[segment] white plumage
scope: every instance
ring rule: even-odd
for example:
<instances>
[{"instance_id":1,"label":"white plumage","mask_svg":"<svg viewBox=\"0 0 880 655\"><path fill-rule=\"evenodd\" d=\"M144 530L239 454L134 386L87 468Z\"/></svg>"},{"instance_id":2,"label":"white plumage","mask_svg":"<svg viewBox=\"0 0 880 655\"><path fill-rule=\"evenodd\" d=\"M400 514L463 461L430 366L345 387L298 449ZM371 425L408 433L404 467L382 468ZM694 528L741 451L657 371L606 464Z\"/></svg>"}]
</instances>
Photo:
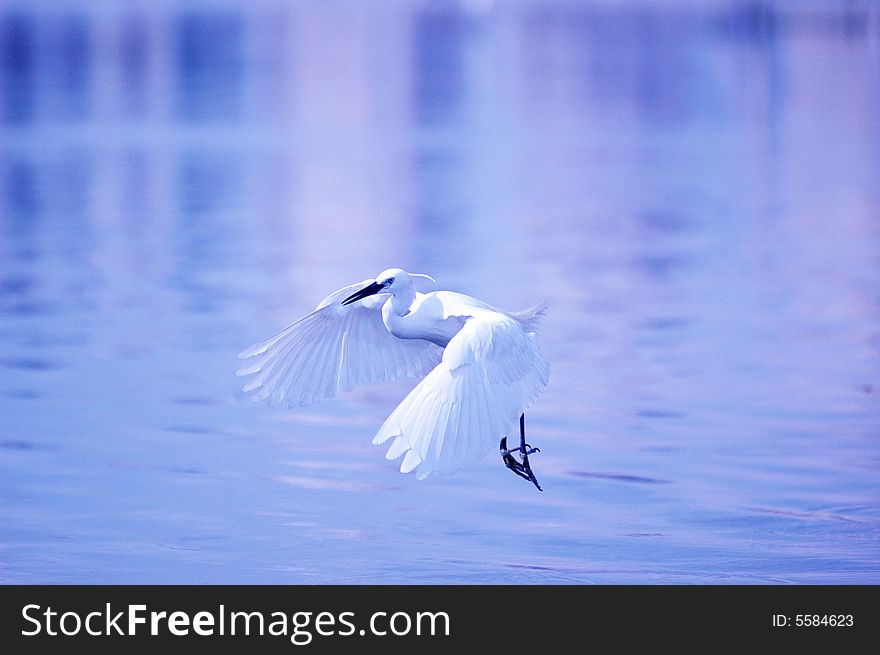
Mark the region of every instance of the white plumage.
<instances>
[{"instance_id":1,"label":"white plumage","mask_svg":"<svg viewBox=\"0 0 880 655\"><path fill-rule=\"evenodd\" d=\"M373 439L374 445L391 441L386 456L389 461L403 457L400 471L406 473L414 471L420 480L434 473L449 474L479 459L512 430L518 418L548 384L549 366L541 355L535 333L536 324L544 309L543 305L518 313L503 312L471 297L448 291L416 292L413 283L433 282L432 278L389 268L376 278L346 287L325 298L312 313L238 356L249 361L237 371L238 375L254 375L243 391L255 391L254 400L268 400L271 404L306 405L334 396L339 389L348 390L361 383L425 376L394 410Z\"/></svg>"}]
</instances>

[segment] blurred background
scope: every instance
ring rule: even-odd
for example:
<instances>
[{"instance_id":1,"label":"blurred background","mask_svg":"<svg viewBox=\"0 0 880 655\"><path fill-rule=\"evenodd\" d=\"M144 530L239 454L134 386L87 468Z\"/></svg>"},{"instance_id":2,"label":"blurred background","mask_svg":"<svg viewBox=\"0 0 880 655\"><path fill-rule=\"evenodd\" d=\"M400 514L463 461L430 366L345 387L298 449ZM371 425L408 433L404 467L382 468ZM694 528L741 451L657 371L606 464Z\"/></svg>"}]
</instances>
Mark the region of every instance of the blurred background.
<instances>
[{"instance_id":1,"label":"blurred background","mask_svg":"<svg viewBox=\"0 0 880 655\"><path fill-rule=\"evenodd\" d=\"M880 583L880 8L869 1L578 2L566 0L376 2L0 0L0 581L15 583ZM442 284L513 311L549 299L540 341L552 368L550 386L527 416L530 442L543 449L531 459L544 493L512 475L494 455L462 474L420 482L399 472L369 440L413 382L370 386L309 409L265 408L240 394L236 353L308 312L325 294L394 266L431 274Z\"/></svg>"}]
</instances>

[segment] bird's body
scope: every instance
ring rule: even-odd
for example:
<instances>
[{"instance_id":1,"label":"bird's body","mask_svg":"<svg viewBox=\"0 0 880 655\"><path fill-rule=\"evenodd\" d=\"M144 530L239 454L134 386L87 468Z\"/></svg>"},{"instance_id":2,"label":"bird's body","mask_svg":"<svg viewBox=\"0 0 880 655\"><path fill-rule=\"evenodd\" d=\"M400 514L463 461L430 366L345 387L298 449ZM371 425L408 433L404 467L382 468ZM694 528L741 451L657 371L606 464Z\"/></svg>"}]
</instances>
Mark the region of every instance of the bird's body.
<instances>
[{"instance_id":1,"label":"bird's body","mask_svg":"<svg viewBox=\"0 0 880 655\"><path fill-rule=\"evenodd\" d=\"M393 299L383 304L382 309L383 322L388 330L393 336L404 339L422 339L444 348L463 326L467 318L445 311L452 305L453 295L460 296L449 292L432 292L428 294L415 293L412 304L404 309L403 315L397 312L405 306L401 303L397 308Z\"/></svg>"},{"instance_id":2,"label":"bird's body","mask_svg":"<svg viewBox=\"0 0 880 655\"><path fill-rule=\"evenodd\" d=\"M425 376L389 416L373 440L374 445L392 441L386 456L390 461L402 456L401 472L415 471L420 480L434 473L450 473L484 456L500 436L505 438L521 415L548 383L549 367L539 351L535 330L543 305L518 313L505 312L467 295L449 291L417 292L413 282L433 279L390 268L374 279L346 287L325 298L313 312L265 341L244 351L239 357L251 360L238 370L239 375L256 375L243 389L256 392L254 400L268 399L271 404L308 405L364 382ZM508 467L526 468L511 459L503 441L502 454ZM528 468L527 450L523 432L521 456Z\"/></svg>"}]
</instances>

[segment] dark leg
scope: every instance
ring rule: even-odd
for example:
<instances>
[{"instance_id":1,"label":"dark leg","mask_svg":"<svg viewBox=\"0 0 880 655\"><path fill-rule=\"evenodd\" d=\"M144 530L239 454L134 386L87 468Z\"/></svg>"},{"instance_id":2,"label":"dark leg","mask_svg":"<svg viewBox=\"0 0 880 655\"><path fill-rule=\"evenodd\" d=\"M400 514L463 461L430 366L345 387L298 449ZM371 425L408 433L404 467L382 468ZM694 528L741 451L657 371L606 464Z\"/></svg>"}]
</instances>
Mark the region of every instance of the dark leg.
<instances>
[{"instance_id":1,"label":"dark leg","mask_svg":"<svg viewBox=\"0 0 880 655\"><path fill-rule=\"evenodd\" d=\"M536 447L532 447L525 442L524 414L522 414L520 418L520 424L521 438L520 451L521 455L525 458L530 454L537 452L540 452L540 449Z\"/></svg>"},{"instance_id":2,"label":"dark leg","mask_svg":"<svg viewBox=\"0 0 880 655\"><path fill-rule=\"evenodd\" d=\"M507 449L507 437L503 437L500 442L500 450L504 464L508 468L517 475L527 480L531 480L525 472L523 465L516 461L511 452L518 452L518 450L511 451Z\"/></svg>"},{"instance_id":3,"label":"dark leg","mask_svg":"<svg viewBox=\"0 0 880 655\"><path fill-rule=\"evenodd\" d=\"M529 480L534 484L539 491L543 491L537 480L530 466L528 455L535 452L539 452L539 448L532 448L525 442L524 412L520 418L521 443L520 448L520 452L524 471L527 475Z\"/></svg>"},{"instance_id":4,"label":"dark leg","mask_svg":"<svg viewBox=\"0 0 880 655\"><path fill-rule=\"evenodd\" d=\"M520 423L521 441L519 449L508 450L507 445L507 437L502 438L500 444L500 450L505 466L521 477L532 482L540 492L542 490L531 468L528 459L528 455L541 451L537 448L532 448L525 440L524 413L520 418ZM513 453L518 453L522 462L517 461L513 456Z\"/></svg>"}]
</instances>

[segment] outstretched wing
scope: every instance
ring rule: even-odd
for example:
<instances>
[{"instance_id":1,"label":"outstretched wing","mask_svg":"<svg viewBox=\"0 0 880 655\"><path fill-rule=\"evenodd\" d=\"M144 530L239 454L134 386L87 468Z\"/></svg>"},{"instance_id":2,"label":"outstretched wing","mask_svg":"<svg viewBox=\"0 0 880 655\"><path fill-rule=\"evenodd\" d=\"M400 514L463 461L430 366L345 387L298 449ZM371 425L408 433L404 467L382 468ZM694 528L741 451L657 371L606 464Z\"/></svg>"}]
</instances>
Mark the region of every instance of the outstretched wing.
<instances>
[{"instance_id":1,"label":"outstretched wing","mask_svg":"<svg viewBox=\"0 0 880 655\"><path fill-rule=\"evenodd\" d=\"M391 460L404 456L400 469L404 474L415 470L418 478L422 479L434 473L451 473L482 457L493 447L497 447L501 437L509 434L519 417L541 392L549 381L549 365L542 357L534 334L527 333L514 318L488 311L472 316L446 347L441 362L410 393L385 422L373 440L377 445L394 438L385 458Z\"/></svg>"},{"instance_id":2,"label":"outstretched wing","mask_svg":"<svg viewBox=\"0 0 880 655\"><path fill-rule=\"evenodd\" d=\"M428 341L399 339L388 332L382 320L381 309L387 295L377 295L343 306L340 301L374 281L366 280L336 291L323 300L314 311L266 340L251 347L239 354L239 358L249 360L235 373L240 376L254 376L243 388L244 392L255 391L253 401L268 399L269 404L308 405L335 396L338 390L351 390L355 385L424 375L440 362L442 350Z\"/></svg>"}]
</instances>

